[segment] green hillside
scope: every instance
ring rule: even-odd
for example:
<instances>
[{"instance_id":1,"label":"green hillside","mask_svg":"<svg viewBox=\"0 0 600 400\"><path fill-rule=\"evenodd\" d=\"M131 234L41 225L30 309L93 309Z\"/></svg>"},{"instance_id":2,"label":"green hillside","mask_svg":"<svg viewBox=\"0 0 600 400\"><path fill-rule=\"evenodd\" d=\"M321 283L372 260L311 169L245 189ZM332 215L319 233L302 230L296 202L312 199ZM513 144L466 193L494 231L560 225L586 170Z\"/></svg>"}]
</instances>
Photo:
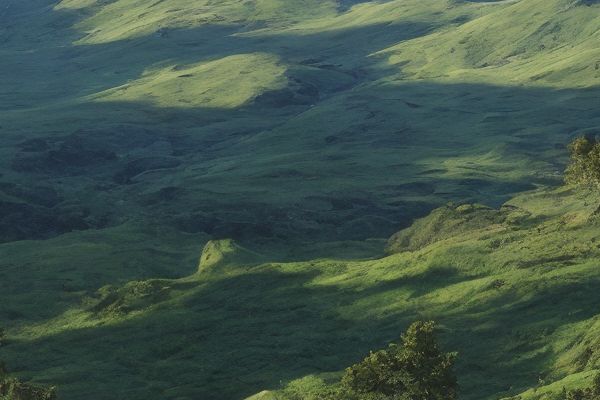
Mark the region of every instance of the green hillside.
<instances>
[{"instance_id":1,"label":"green hillside","mask_svg":"<svg viewBox=\"0 0 600 400\"><path fill-rule=\"evenodd\" d=\"M443 345L460 353L457 370L463 399L551 398L566 388L585 386L600 367L598 193L561 185L567 157L566 145L575 137L600 131L600 2L593 0L515 0L493 1L441 0L159 0L3 0L0 6L0 327L7 330L6 345L0 346L0 359L22 380L57 386L59 399L232 399L307 396L372 350L386 347L415 319L435 319L441 324Z\"/></svg>"},{"instance_id":2,"label":"green hillside","mask_svg":"<svg viewBox=\"0 0 600 400\"><path fill-rule=\"evenodd\" d=\"M325 372L341 370L371 350L395 339L411 320L427 318L440 321L444 345L460 352L458 371L463 399L490 399L512 395L543 382L550 383L569 377L568 387L591 375L583 372L600 368L600 352L597 285L600 278L597 262L600 256L597 208L600 197L589 192L561 189L529 193L516 197L498 210L469 205L450 205L417 222L418 231L411 228L401 233L413 241L409 247L394 238L389 242L394 255L352 261L329 258L285 263L231 243L211 242L204 251L198 272L185 278L133 281L123 286L107 286L82 298L80 305L53 311L54 317L39 319L9 330L10 345L1 352L8 363L39 382L55 382L64 398L83 398L94 392L93 398L241 398L265 388L279 388L282 382L314 375L294 385L307 385L307 394ZM440 233L426 227L445 220L452 228ZM563 383L553 385L562 391Z\"/></svg>"}]
</instances>

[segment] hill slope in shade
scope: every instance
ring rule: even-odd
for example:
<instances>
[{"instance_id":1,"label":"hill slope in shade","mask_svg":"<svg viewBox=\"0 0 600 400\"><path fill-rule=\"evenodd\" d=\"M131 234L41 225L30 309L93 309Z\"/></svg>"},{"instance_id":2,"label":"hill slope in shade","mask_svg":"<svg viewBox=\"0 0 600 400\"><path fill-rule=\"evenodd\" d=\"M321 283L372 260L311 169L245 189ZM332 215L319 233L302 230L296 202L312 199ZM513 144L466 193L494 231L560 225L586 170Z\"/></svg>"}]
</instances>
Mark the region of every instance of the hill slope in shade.
<instances>
[{"instance_id":1,"label":"hill slope in shade","mask_svg":"<svg viewBox=\"0 0 600 400\"><path fill-rule=\"evenodd\" d=\"M310 237L360 239L385 236L447 200L469 200L500 204L512 193L559 179L565 144L571 137L600 125L595 108L595 6L563 1L473 2L419 1L364 2L349 8L326 1L311 5L275 1L205 3L166 1L155 4L122 0L108 3L87 1L37 2L26 9L12 2L3 15L9 23L3 29L3 92L0 101L4 155L0 167L7 185L29 182L34 195L16 195L25 189L2 189L10 204L56 226L53 230L28 220L16 228L2 223L5 240L51 237L75 229L96 229L142 219L185 232L249 240L259 237L292 241ZM539 29L543 24L562 27L554 43L543 50L531 48L544 35L504 29L525 24L533 14ZM29 197L51 189L57 192L49 204L35 204ZM552 66L560 74L536 78L541 64ZM63 215L74 211L79 218L54 222L53 206ZM562 57L560 70L551 60L564 52L567 45L578 57Z\"/></svg>"}]
</instances>

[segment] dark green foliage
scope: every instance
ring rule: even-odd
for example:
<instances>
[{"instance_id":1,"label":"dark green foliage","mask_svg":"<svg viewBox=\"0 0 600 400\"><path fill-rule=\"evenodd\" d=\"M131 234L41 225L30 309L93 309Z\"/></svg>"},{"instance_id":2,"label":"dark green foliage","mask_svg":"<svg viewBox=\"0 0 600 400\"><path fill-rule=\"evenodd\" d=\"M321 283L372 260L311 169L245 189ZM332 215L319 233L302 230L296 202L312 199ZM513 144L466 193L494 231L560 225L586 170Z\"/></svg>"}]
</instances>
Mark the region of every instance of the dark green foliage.
<instances>
[{"instance_id":1,"label":"dark green foliage","mask_svg":"<svg viewBox=\"0 0 600 400\"><path fill-rule=\"evenodd\" d=\"M436 326L434 322L416 322L410 326L403 336L400 344L393 343L386 349L371 353L361 362L347 369L338 387L332 390L323 397L329 399L338 398L368 400L390 399L405 400L451 400L457 398L458 385L453 370L456 353L443 353L440 349L435 336Z\"/></svg>"},{"instance_id":2,"label":"dark green foliage","mask_svg":"<svg viewBox=\"0 0 600 400\"><path fill-rule=\"evenodd\" d=\"M596 375L592 384L589 388L583 389L579 389L572 391L566 392L566 400L600 400L600 373Z\"/></svg>"},{"instance_id":3,"label":"dark green foliage","mask_svg":"<svg viewBox=\"0 0 600 400\"><path fill-rule=\"evenodd\" d=\"M0 328L0 347L4 346L6 343L6 337L7 339L6 331L2 328Z\"/></svg>"},{"instance_id":4,"label":"dark green foliage","mask_svg":"<svg viewBox=\"0 0 600 400\"><path fill-rule=\"evenodd\" d=\"M582 185L600 187L600 142L595 137L589 136L576 138L569 146L570 156L570 163L565 172L565 181L567 184Z\"/></svg>"},{"instance_id":5,"label":"dark green foliage","mask_svg":"<svg viewBox=\"0 0 600 400\"><path fill-rule=\"evenodd\" d=\"M0 400L57 400L55 388L41 388L28 384L22 382L15 378L9 377L3 363L0 363Z\"/></svg>"}]
</instances>

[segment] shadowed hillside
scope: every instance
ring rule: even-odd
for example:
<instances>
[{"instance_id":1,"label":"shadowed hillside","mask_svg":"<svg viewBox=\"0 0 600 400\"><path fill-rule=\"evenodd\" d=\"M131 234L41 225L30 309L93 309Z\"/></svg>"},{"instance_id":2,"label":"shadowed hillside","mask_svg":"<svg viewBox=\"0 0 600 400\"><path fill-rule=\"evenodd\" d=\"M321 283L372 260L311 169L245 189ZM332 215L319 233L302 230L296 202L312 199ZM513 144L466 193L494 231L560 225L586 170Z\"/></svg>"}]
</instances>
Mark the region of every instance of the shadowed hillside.
<instances>
[{"instance_id":1,"label":"shadowed hillside","mask_svg":"<svg viewBox=\"0 0 600 400\"><path fill-rule=\"evenodd\" d=\"M439 218L454 221L445 232L432 231L420 247L391 240L395 254L386 257L351 261L325 258L302 262L261 261L259 256L230 242L213 242L205 249L198 273L182 279L133 281L123 286L107 286L82 298L82 302L50 318L11 329L3 357L25 376L58 385L64 398L80 398L94 392L93 398L239 398L305 375L339 371L369 351L397 338L409 322L417 318L438 319L443 326L442 337L446 347L459 351L458 373L462 398L477 399L513 395L531 386L598 368L597 317L598 246L597 211L600 199L592 192L563 189L530 193L515 198L498 210L466 205L446 207L417 222L416 228ZM424 231L408 229L401 234L416 240ZM309 393L317 378L297 382ZM464 230L460 220L469 225L478 220L477 229Z\"/></svg>"}]
</instances>

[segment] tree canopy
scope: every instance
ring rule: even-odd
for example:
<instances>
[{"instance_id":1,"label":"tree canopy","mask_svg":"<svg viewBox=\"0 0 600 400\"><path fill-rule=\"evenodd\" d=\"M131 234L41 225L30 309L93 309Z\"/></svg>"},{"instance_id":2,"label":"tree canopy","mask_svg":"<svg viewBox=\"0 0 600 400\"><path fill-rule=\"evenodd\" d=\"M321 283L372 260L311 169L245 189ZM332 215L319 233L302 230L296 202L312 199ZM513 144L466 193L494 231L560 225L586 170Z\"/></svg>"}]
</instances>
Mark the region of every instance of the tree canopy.
<instances>
[{"instance_id":1,"label":"tree canopy","mask_svg":"<svg viewBox=\"0 0 600 400\"><path fill-rule=\"evenodd\" d=\"M570 162L565 172L565 182L568 184L600 187L600 141L594 136L589 135L577 138L568 146L570 153Z\"/></svg>"},{"instance_id":2,"label":"tree canopy","mask_svg":"<svg viewBox=\"0 0 600 400\"><path fill-rule=\"evenodd\" d=\"M331 399L382 400L392 399L397 400L452 400L457 398L458 388L457 380L453 371L454 364L457 354L442 352L436 338L436 325L433 321L413 323L402 336L400 343L392 343L385 349L370 353L364 360L346 369L339 386L325 398Z\"/></svg>"}]
</instances>

